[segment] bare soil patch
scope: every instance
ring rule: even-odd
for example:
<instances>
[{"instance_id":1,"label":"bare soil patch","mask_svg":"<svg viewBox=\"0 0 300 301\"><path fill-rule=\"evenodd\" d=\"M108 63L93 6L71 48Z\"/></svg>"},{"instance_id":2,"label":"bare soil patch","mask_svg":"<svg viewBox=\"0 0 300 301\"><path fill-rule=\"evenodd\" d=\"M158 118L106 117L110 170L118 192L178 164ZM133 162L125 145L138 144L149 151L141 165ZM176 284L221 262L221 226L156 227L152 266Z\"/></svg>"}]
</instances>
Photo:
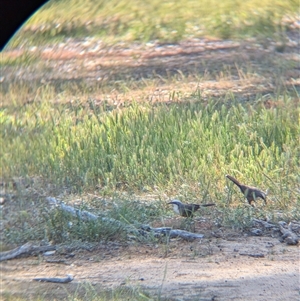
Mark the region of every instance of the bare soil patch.
<instances>
[{"instance_id":1,"label":"bare soil patch","mask_svg":"<svg viewBox=\"0 0 300 301\"><path fill-rule=\"evenodd\" d=\"M64 90L65 84L73 84L85 88L91 86L100 88L94 93L89 93L89 97L94 98L96 102L108 101L121 106L125 101L140 100L152 102L180 101L185 100L194 92L200 90L202 99L225 96L230 91L233 95L237 95L241 101L254 100L257 94L268 95L276 93L280 89L299 89L300 67L299 63L300 37L298 31L290 31L283 41L282 45L270 40L259 41L254 39L245 41L237 41L210 39L196 39L183 41L177 44L160 44L156 42L144 44L129 44L121 43L108 47L95 38L88 38L79 40L71 39L55 45L32 47L28 49L8 50L3 52L3 57L16 58L26 54L36 59L28 63L3 67L1 81L5 91L9 82L17 82L41 85L47 84L54 85L59 92Z\"/></svg>"},{"instance_id":2,"label":"bare soil patch","mask_svg":"<svg viewBox=\"0 0 300 301\"><path fill-rule=\"evenodd\" d=\"M155 295L160 295L170 300L299 300L299 247L284 245L275 238L267 237L251 237L238 235L229 240L216 238L188 243L177 240L172 240L168 246L129 246L125 247L111 246L107 248L100 247L92 252L82 251L75 252L75 257L67 259L63 256L54 257L62 259L64 263L46 263L47 257L33 257L8 261L1 264L2 276L1 292L24 296L29 299L34 296L41 295L48 299L67 297L71 293L76 293L82 294L91 287L96 292L119 287L138 287ZM31 279L38 277L65 277L66 273L75 276L73 282L66 284L38 283ZM264 258L256 258L239 254L263 254Z\"/></svg>"},{"instance_id":3,"label":"bare soil patch","mask_svg":"<svg viewBox=\"0 0 300 301\"><path fill-rule=\"evenodd\" d=\"M199 213L195 217L192 231L203 234L204 238L188 242L178 238L168 241L164 238L156 243L142 244L134 241L120 242L94 243L78 242L72 245L62 245L52 255L43 254L27 257L22 256L16 259L1 262L1 294L5 300L6 296L24 297L27 301L41 296L46 300L59 300L73 294L85 299L88 293L99 294L106 290L117 289L139 289L148 293L152 296L160 296L169 300L298 300L300 291L299 280L299 246L289 246L279 241L279 235L273 231L265 229L262 236L253 236L245 230L236 230L216 224L217 211L209 210ZM8 200L2 205L2 209L5 214L1 225L2 229L18 221L19 215L26 209L27 214L33 216L39 215L41 208L47 204L38 198L29 206L24 194L22 203L19 198ZM69 274L75 278L72 282L65 284L41 283L33 281L34 278L47 277L55 277L62 278ZM179 217L164 218L164 226L170 226L176 229L182 228L186 219ZM154 227L162 226L160 221L153 223ZM9 250L14 247L8 246Z\"/></svg>"}]
</instances>

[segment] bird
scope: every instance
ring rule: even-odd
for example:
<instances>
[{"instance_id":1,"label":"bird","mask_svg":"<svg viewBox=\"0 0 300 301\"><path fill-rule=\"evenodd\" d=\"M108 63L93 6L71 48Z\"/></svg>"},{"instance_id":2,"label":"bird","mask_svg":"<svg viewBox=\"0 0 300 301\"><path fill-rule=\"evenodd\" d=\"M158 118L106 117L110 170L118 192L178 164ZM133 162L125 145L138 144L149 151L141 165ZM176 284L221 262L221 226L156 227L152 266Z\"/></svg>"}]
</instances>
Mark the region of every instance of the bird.
<instances>
[{"instance_id":1,"label":"bird","mask_svg":"<svg viewBox=\"0 0 300 301\"><path fill-rule=\"evenodd\" d=\"M178 200L174 200L170 202L167 204L172 204L174 212L184 217L190 217L192 218L195 211L197 211L200 207L204 207L215 206L215 203L203 204L184 204L180 201Z\"/></svg>"},{"instance_id":2,"label":"bird","mask_svg":"<svg viewBox=\"0 0 300 301\"><path fill-rule=\"evenodd\" d=\"M262 198L264 201L266 205L267 202L266 198L267 196L267 191L266 193L259 189L258 188L242 184L236 179L233 177L229 175L226 175L226 177L239 187L242 193L243 193L247 200L249 204L253 206L251 202L255 202L257 198Z\"/></svg>"}]
</instances>

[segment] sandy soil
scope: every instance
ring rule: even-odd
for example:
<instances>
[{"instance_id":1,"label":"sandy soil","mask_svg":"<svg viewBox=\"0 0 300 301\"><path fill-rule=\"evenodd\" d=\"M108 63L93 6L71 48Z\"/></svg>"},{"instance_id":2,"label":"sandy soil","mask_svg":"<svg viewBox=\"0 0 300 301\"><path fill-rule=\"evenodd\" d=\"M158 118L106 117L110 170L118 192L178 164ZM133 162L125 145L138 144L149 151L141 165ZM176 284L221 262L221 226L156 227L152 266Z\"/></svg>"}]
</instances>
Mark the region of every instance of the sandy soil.
<instances>
[{"instance_id":1,"label":"sandy soil","mask_svg":"<svg viewBox=\"0 0 300 301\"><path fill-rule=\"evenodd\" d=\"M75 252L74 257L67 259L63 256L59 256L61 263L52 263L46 262L50 257L34 257L3 262L1 266L2 276L1 293L12 291L17 295L26 296L29 300L32 295L40 295L50 298L58 298L65 297L70 293L85 291L88 282L97 293L109 288L124 287L138 287L154 295L160 294L170 300L295 300L299 300L300 291L299 282L299 246L288 246L271 237L258 237L238 236L229 240L214 238L209 240L205 239L191 243L184 242L176 239L170 242L169 246L130 246L125 248L113 247L101 248L92 252ZM31 279L38 277L65 277L69 273L75 278L71 283L65 284L39 283ZM252 257L248 255L262 256L264 257Z\"/></svg>"}]
</instances>

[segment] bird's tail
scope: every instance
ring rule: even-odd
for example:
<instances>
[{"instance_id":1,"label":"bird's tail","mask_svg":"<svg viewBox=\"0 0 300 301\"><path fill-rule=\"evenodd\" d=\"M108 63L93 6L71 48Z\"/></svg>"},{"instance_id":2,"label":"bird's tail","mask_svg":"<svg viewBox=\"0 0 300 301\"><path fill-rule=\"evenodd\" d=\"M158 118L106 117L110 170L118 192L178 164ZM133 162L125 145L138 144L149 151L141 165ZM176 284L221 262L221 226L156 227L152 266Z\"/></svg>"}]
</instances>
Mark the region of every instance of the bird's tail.
<instances>
[{"instance_id":1,"label":"bird's tail","mask_svg":"<svg viewBox=\"0 0 300 301\"><path fill-rule=\"evenodd\" d=\"M238 180L233 177L229 175L227 175L225 176L238 186L240 187L242 185Z\"/></svg>"},{"instance_id":2,"label":"bird's tail","mask_svg":"<svg viewBox=\"0 0 300 301\"><path fill-rule=\"evenodd\" d=\"M215 206L217 204L213 203L209 203L207 204L201 204L202 208L203 207Z\"/></svg>"}]
</instances>

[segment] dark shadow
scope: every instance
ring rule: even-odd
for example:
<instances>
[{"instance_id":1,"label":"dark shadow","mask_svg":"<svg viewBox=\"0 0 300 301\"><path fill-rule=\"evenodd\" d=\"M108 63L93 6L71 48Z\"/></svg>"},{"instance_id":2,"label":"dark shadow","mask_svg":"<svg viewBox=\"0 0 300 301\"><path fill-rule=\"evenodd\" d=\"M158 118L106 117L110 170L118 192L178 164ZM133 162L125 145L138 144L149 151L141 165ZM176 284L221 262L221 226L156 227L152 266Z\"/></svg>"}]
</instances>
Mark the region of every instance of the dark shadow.
<instances>
[{"instance_id":1,"label":"dark shadow","mask_svg":"<svg viewBox=\"0 0 300 301\"><path fill-rule=\"evenodd\" d=\"M0 25L1 31L0 48L0 52L16 32L30 16L44 4L49 0L32 0L28 1L14 0L1 0L1 7L0 12L1 10Z\"/></svg>"},{"instance_id":2,"label":"dark shadow","mask_svg":"<svg viewBox=\"0 0 300 301\"><path fill-rule=\"evenodd\" d=\"M145 85L145 80L156 80L152 88L169 82L201 82L205 84L199 89L209 91L211 97L221 97L230 92L234 95L241 95L245 100L255 98L257 94L271 94L283 90L300 91L299 82L295 80L300 77L299 62L292 59L299 49L299 43L292 47L286 47L284 53L280 53L275 50L269 50L250 42L218 41L200 40L196 41L186 41L172 45L154 45L147 47L133 45L129 48L113 47L99 47L99 51L93 51L98 45L97 40L90 47L83 47L80 42L70 42L63 47L53 46L46 51L42 48L36 53L33 61L2 67L3 78L1 84L3 93L9 91L11 85L29 85L36 88L47 84L54 87L57 93L67 90L100 91L104 88L119 91L125 86L132 90L139 89Z\"/></svg>"}]
</instances>

